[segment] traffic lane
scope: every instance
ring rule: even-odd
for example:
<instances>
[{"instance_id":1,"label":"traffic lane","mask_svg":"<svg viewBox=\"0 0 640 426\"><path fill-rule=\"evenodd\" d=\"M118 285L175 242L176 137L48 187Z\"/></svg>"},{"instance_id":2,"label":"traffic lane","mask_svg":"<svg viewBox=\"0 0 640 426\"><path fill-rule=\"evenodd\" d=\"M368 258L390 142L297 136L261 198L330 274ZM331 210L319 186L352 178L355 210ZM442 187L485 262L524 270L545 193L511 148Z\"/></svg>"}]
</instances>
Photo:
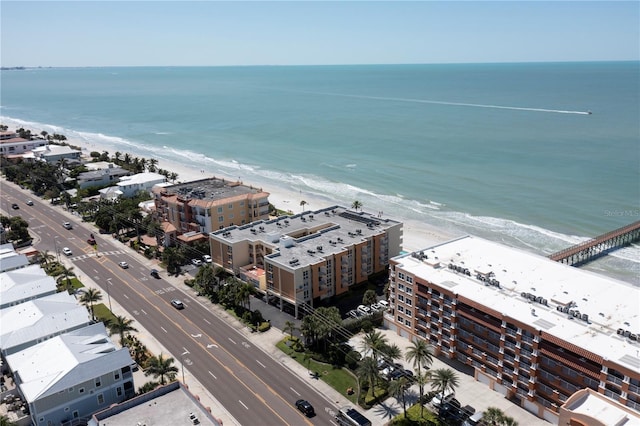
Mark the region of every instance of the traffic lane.
<instances>
[{"instance_id":1,"label":"traffic lane","mask_svg":"<svg viewBox=\"0 0 640 426\"><path fill-rule=\"evenodd\" d=\"M223 350L215 355L210 353L204 344L197 340L203 336L202 330L197 327L183 315L185 310L177 310L171 307L161 295L147 287L136 289L129 283L123 282L123 291L114 291L116 300L121 301L122 307L129 311L143 311L144 315L136 315L136 320L141 324L153 335L172 353L177 354L190 353L192 357L200 357L203 361L198 364L206 365L222 356L223 361L216 361L227 369L227 374L222 374L226 379L224 393L219 389L209 389L220 401L236 408L229 411L235 416L247 416L252 422L256 421L255 413L245 413L246 409L239 407L237 401L242 400L233 392L229 392L229 388L239 391L244 397L251 396L254 405L259 405L257 412L261 413L260 419L268 421L268 424L283 424L283 420L279 413L271 408L274 404L273 399L267 404L261 395L267 395L266 391L259 388L260 380L251 374L254 379L250 386L236 378L236 370L241 371L245 368L237 364L232 372L226 366L235 364L234 358ZM286 412L287 407L297 418L298 412L293 409L283 405L280 410ZM190 344L191 350L186 348ZM196 377L200 378L200 372ZM258 393L253 389L259 389Z\"/></svg>"},{"instance_id":2,"label":"traffic lane","mask_svg":"<svg viewBox=\"0 0 640 426\"><path fill-rule=\"evenodd\" d=\"M314 424L330 424L333 419L330 413L336 409L333 403L320 394L311 386L265 352L259 347L252 344L251 340L216 316L211 317L211 312L199 303L187 297L188 306L182 312L192 320L197 330L202 330L203 336L200 331L187 330L192 336L205 337L208 333L212 343L219 344L245 369L250 371L252 375L260 379L260 384L266 386L264 395L271 393L279 397L270 403L279 403L278 399L282 400L285 406L293 407L296 400L301 398L306 399L316 408L317 415L313 420ZM239 373L243 381L247 382L250 378L246 378Z\"/></svg>"}]
</instances>

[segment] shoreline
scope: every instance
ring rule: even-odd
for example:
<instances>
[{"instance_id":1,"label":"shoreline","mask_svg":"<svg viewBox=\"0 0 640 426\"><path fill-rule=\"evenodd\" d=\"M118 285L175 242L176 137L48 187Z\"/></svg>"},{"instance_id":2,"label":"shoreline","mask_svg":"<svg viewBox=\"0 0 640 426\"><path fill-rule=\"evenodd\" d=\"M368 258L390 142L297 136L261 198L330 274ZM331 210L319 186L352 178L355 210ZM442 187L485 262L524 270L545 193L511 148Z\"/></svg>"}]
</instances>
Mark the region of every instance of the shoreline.
<instances>
[{"instance_id":1,"label":"shoreline","mask_svg":"<svg viewBox=\"0 0 640 426\"><path fill-rule=\"evenodd\" d=\"M111 158L115 152L120 152L124 155L128 154L133 157L146 158L154 158L159 161L155 167L177 173L178 177L176 183L192 181L215 177L233 180L235 178L219 170L192 169L180 163L154 157L145 156L131 150L118 149L115 145L102 144L98 145L90 141L68 138L65 143L79 147L82 151L82 156L88 159L91 151L101 152L107 151ZM305 211L316 210L333 206L339 204L330 200L289 189L283 186L274 186L266 187L259 183L240 180L242 184L260 188L269 194L269 202L280 210L289 211L295 214ZM403 235L402 250L410 252L421 250L459 237L465 234L455 235L444 231L433 225L392 216L389 218L403 223ZM38 136L42 130L31 126L21 125L10 130L17 130L20 126ZM363 206L364 211L376 211ZM303 206L299 203L303 200L307 203ZM352 208L346 204L345 208Z\"/></svg>"}]
</instances>

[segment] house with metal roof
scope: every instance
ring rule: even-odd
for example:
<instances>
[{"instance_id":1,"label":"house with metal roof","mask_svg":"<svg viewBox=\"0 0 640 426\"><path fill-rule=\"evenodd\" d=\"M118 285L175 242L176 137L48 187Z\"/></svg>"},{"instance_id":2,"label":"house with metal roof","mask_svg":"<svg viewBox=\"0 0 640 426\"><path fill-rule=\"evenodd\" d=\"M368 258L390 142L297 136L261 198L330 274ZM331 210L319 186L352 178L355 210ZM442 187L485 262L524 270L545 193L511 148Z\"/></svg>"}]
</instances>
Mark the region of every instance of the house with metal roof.
<instances>
[{"instance_id":1,"label":"house with metal roof","mask_svg":"<svg viewBox=\"0 0 640 426\"><path fill-rule=\"evenodd\" d=\"M32 424L37 426L48 425L72 424L72 422L86 422L93 413L130 398L135 394L134 382L131 367L133 361L127 348L117 348L110 339L103 323L97 323L57 336L7 356L6 360L21 398L28 406Z\"/></svg>"},{"instance_id":2,"label":"house with metal roof","mask_svg":"<svg viewBox=\"0 0 640 426\"><path fill-rule=\"evenodd\" d=\"M26 267L7 271L0 273L0 309L2 309L34 299L56 293L56 283L54 279L46 274L44 270L38 265L31 265Z\"/></svg>"},{"instance_id":3,"label":"house with metal roof","mask_svg":"<svg viewBox=\"0 0 640 426\"><path fill-rule=\"evenodd\" d=\"M0 348L3 357L22 350L28 347L61 334L84 327L91 324L91 317L86 307L79 304L75 297L65 292L62 292L32 300L0 310Z\"/></svg>"}]
</instances>

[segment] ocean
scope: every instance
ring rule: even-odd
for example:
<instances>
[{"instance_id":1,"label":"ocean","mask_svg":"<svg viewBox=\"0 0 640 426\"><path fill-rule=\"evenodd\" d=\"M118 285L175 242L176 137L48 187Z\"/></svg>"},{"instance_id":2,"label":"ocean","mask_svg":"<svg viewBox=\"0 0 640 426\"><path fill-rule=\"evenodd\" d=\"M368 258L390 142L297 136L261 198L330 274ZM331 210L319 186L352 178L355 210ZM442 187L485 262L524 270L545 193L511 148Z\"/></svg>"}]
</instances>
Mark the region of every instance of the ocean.
<instances>
[{"instance_id":1,"label":"ocean","mask_svg":"<svg viewBox=\"0 0 640 426\"><path fill-rule=\"evenodd\" d=\"M269 193L281 189L347 206L358 199L365 210L412 223L427 223L455 235L468 233L545 255L640 219L640 62L582 62L564 63L317 66L54 68L1 71L1 121L11 127L27 126L91 142L98 148L104 144L145 157L181 163L217 176L228 176L259 185ZM632 245L584 267L640 286L640 245Z\"/></svg>"}]
</instances>

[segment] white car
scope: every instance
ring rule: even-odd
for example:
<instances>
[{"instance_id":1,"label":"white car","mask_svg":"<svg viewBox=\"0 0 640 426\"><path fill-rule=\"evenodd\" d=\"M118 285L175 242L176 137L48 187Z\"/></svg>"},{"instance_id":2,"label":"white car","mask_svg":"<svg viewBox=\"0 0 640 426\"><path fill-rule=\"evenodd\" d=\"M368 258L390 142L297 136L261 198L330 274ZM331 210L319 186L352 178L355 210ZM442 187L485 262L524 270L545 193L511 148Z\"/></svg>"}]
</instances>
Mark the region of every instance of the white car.
<instances>
[{"instance_id":1,"label":"white car","mask_svg":"<svg viewBox=\"0 0 640 426\"><path fill-rule=\"evenodd\" d=\"M212 263L212 259L210 255L203 255L203 259L205 263Z\"/></svg>"},{"instance_id":2,"label":"white car","mask_svg":"<svg viewBox=\"0 0 640 426\"><path fill-rule=\"evenodd\" d=\"M192 259L191 262L193 265L198 266L202 265L202 261L199 259Z\"/></svg>"},{"instance_id":3,"label":"white car","mask_svg":"<svg viewBox=\"0 0 640 426\"><path fill-rule=\"evenodd\" d=\"M63 227L69 230L72 229L72 224L69 222L64 222L63 225Z\"/></svg>"},{"instance_id":4,"label":"white car","mask_svg":"<svg viewBox=\"0 0 640 426\"><path fill-rule=\"evenodd\" d=\"M367 315L371 314L371 308L368 306L363 305L359 305L357 308L357 311L361 312L363 315Z\"/></svg>"},{"instance_id":5,"label":"white car","mask_svg":"<svg viewBox=\"0 0 640 426\"><path fill-rule=\"evenodd\" d=\"M389 305L389 303L385 300L379 300L381 301L377 302L381 309L388 309Z\"/></svg>"},{"instance_id":6,"label":"white car","mask_svg":"<svg viewBox=\"0 0 640 426\"><path fill-rule=\"evenodd\" d=\"M455 394L450 390L446 391L443 396L443 393L439 393L433 397L431 401L432 405L436 408L440 407L440 405L445 404L449 402L453 399L454 399Z\"/></svg>"},{"instance_id":7,"label":"white car","mask_svg":"<svg viewBox=\"0 0 640 426\"><path fill-rule=\"evenodd\" d=\"M67 247L64 247L62 250L63 253L67 256L71 256L73 254L71 249Z\"/></svg>"},{"instance_id":8,"label":"white car","mask_svg":"<svg viewBox=\"0 0 640 426\"><path fill-rule=\"evenodd\" d=\"M121 262L118 263L118 264L121 268L126 269L129 267L128 263L123 261Z\"/></svg>"}]
</instances>

